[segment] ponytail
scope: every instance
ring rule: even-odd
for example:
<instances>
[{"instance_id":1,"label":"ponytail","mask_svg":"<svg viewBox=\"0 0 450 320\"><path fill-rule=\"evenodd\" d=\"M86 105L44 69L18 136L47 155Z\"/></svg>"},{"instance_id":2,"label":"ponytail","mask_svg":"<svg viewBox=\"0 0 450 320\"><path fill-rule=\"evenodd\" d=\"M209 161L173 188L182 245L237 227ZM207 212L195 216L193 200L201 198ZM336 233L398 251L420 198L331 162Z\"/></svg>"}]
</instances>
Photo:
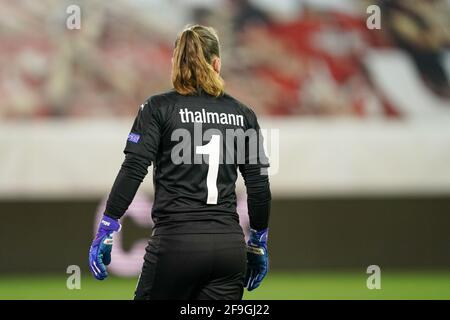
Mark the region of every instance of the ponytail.
<instances>
[{"instance_id":1,"label":"ponytail","mask_svg":"<svg viewBox=\"0 0 450 320\"><path fill-rule=\"evenodd\" d=\"M223 94L224 90L224 82L220 75L216 72L211 64L214 58L220 58L219 40L214 29L198 25L195 25L186 29L178 36L175 47L173 56L172 79L173 86L177 92L183 95L188 95L197 94L202 90L211 95L217 97Z\"/></svg>"}]
</instances>

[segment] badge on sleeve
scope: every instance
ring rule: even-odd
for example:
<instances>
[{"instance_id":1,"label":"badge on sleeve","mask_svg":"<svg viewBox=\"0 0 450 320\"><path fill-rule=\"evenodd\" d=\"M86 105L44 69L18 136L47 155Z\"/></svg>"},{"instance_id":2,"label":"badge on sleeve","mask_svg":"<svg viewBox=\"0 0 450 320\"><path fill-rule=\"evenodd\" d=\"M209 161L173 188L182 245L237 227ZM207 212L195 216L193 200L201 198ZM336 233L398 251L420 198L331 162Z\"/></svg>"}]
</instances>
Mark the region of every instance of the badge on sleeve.
<instances>
[{"instance_id":1,"label":"badge on sleeve","mask_svg":"<svg viewBox=\"0 0 450 320\"><path fill-rule=\"evenodd\" d=\"M128 136L128 141L134 143L138 143L140 139L140 135L136 133L130 132Z\"/></svg>"}]
</instances>

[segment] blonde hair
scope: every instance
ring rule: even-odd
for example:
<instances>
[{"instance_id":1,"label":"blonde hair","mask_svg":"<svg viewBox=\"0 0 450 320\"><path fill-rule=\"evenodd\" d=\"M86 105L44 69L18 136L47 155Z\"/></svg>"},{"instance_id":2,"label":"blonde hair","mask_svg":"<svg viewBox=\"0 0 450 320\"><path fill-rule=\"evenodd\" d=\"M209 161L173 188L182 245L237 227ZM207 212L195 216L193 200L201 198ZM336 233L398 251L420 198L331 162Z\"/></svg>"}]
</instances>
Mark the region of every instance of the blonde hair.
<instances>
[{"instance_id":1,"label":"blonde hair","mask_svg":"<svg viewBox=\"0 0 450 320\"><path fill-rule=\"evenodd\" d=\"M216 72L211 64L214 58L220 58L220 47L218 37L216 31L212 28L199 25L194 25L186 28L179 34L176 41L173 55L172 78L172 83L176 91L183 95L189 95L198 94L201 89L212 96L218 97L224 93L224 82L220 75Z\"/></svg>"}]
</instances>

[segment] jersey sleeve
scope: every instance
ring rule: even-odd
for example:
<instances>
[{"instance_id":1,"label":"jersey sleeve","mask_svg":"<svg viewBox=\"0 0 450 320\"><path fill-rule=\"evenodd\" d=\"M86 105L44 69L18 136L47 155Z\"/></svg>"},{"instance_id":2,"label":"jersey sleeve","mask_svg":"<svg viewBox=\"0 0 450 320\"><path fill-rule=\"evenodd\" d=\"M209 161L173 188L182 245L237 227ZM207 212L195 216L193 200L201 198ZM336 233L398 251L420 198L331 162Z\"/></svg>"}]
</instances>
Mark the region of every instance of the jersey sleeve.
<instances>
[{"instance_id":1,"label":"jersey sleeve","mask_svg":"<svg viewBox=\"0 0 450 320\"><path fill-rule=\"evenodd\" d=\"M104 214L116 219L120 219L125 213L132 201L140 185L148 172L148 168L154 160L159 146L160 136L161 119L158 114L156 107L150 98L141 106L128 137L124 153L127 155L115 180L108 198Z\"/></svg>"},{"instance_id":2,"label":"jersey sleeve","mask_svg":"<svg viewBox=\"0 0 450 320\"><path fill-rule=\"evenodd\" d=\"M245 163L239 164L239 169L243 177L247 191L247 202L250 225L251 228L259 231L268 227L270 213L271 199L271 194L268 174L269 160L265 152L263 138L260 127L255 114L252 111L247 120L248 123L249 137L246 142L246 148Z\"/></svg>"},{"instance_id":3,"label":"jersey sleeve","mask_svg":"<svg viewBox=\"0 0 450 320\"><path fill-rule=\"evenodd\" d=\"M125 154L131 153L140 156L154 162L158 150L160 141L162 120L156 104L152 98L151 98L141 105L128 137L124 151Z\"/></svg>"}]
</instances>

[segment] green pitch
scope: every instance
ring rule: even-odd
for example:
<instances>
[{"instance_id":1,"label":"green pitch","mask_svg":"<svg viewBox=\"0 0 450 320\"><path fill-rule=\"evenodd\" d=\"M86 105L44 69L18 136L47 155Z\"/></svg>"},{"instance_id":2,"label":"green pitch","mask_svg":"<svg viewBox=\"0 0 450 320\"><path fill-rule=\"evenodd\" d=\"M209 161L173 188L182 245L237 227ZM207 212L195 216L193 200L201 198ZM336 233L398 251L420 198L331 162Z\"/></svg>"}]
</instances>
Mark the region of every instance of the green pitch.
<instances>
[{"instance_id":1,"label":"green pitch","mask_svg":"<svg viewBox=\"0 0 450 320\"><path fill-rule=\"evenodd\" d=\"M366 280L368 275L363 272L339 272L289 273L281 273L271 272L263 283L261 287L252 292L246 292L244 298L249 299L450 299L450 271L442 272L383 272L381 278L381 290L369 290L366 286ZM0 299L131 299L137 279L111 277L104 281L95 281L89 274L81 278L81 290L67 290L66 285L66 276L6 276L2 275L0 279Z\"/></svg>"}]
</instances>

